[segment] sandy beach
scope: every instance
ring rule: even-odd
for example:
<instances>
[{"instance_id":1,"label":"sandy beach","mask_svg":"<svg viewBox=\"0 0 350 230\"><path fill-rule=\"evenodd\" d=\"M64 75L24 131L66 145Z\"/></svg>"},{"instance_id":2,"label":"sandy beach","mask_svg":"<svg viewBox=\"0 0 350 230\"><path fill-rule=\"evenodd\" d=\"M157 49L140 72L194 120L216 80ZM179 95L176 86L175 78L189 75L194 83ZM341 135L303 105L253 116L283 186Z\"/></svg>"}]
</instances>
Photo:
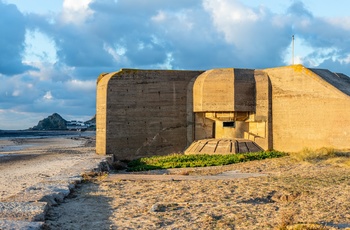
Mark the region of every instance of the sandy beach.
<instances>
[{"instance_id":1,"label":"sandy beach","mask_svg":"<svg viewBox=\"0 0 350 230\"><path fill-rule=\"evenodd\" d=\"M67 177L81 174L80 170L88 169L94 163L101 158L94 153L94 139L88 134L82 135L52 136L27 136L3 138L0 139L0 200L1 202L10 200L19 193L49 178L54 178L58 179L61 176ZM86 164L83 167L78 164Z\"/></svg>"}]
</instances>

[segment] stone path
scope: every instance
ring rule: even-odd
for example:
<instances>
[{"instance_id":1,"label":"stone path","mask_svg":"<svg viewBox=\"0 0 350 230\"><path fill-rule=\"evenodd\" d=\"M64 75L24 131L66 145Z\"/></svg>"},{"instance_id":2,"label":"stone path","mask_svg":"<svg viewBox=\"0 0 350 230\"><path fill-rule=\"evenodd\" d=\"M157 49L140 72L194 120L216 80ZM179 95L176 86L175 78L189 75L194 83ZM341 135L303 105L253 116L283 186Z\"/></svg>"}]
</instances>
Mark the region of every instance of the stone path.
<instances>
[{"instance_id":1,"label":"stone path","mask_svg":"<svg viewBox=\"0 0 350 230\"><path fill-rule=\"evenodd\" d=\"M228 171L223 173L215 175L198 176L184 175L163 175L141 174L132 174L128 173L122 174L111 174L104 180L106 181L123 180L129 180L136 181L145 180L168 181L191 180L234 180L242 178L256 177L267 176L267 174L255 173L241 173L237 171Z\"/></svg>"}]
</instances>

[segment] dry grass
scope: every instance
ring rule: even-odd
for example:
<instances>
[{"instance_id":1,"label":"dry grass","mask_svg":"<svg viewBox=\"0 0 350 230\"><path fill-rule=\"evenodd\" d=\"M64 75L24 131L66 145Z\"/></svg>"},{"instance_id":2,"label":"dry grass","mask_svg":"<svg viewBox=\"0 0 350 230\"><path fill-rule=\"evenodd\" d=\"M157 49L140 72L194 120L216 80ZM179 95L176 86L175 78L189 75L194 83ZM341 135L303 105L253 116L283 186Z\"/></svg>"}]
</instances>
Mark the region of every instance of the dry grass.
<instances>
[{"instance_id":1,"label":"dry grass","mask_svg":"<svg viewBox=\"0 0 350 230\"><path fill-rule=\"evenodd\" d=\"M331 230L335 228L325 226L318 224L295 224L297 225L293 225L288 228L290 230Z\"/></svg>"},{"instance_id":2,"label":"dry grass","mask_svg":"<svg viewBox=\"0 0 350 230\"><path fill-rule=\"evenodd\" d=\"M100 172L92 171L90 172L86 172L81 175L82 179L83 179L82 182L84 183L88 183L98 181L103 181L106 177L107 179L108 173L106 172Z\"/></svg>"},{"instance_id":3,"label":"dry grass","mask_svg":"<svg viewBox=\"0 0 350 230\"><path fill-rule=\"evenodd\" d=\"M278 226L277 226L275 230L330 230L335 228L325 226L321 224L311 223L299 223L295 224L297 218L297 214L295 210L288 210L281 212L280 218L280 222Z\"/></svg>"},{"instance_id":4,"label":"dry grass","mask_svg":"<svg viewBox=\"0 0 350 230\"><path fill-rule=\"evenodd\" d=\"M96 217L96 213L103 214L109 229L264 229L280 230L285 229L350 229L350 205L349 201L350 187L350 167L341 166L328 163L330 157L315 161L297 161L293 156L242 163L227 166L191 169L178 169L178 174L205 175L231 170L235 170L243 172L260 172L268 173L267 177L248 178L244 179L211 181L207 180L193 181L129 181L125 180L107 181L97 181L93 184L84 184L80 195L57 208L56 212L59 217L53 223L61 229L71 229L70 222L78 219L82 224L87 222L92 226L100 221L102 217ZM76 207L76 210L86 210L86 207L94 207L90 215L72 212L70 207ZM100 202L104 199L109 202Z\"/></svg>"},{"instance_id":5,"label":"dry grass","mask_svg":"<svg viewBox=\"0 0 350 230\"><path fill-rule=\"evenodd\" d=\"M311 163L319 163L321 162L329 164L336 165L344 167L350 167L350 150L338 150L330 148L323 148L315 150L309 149L305 149L302 151L295 153L290 154L292 158L298 161L303 161Z\"/></svg>"}]
</instances>

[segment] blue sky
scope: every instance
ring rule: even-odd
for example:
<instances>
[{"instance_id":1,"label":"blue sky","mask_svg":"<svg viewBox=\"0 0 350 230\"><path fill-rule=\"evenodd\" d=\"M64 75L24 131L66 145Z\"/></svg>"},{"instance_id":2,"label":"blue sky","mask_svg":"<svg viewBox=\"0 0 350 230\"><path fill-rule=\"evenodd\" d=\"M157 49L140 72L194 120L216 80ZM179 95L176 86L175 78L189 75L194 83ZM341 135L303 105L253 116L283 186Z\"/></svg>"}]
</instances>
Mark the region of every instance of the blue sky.
<instances>
[{"instance_id":1,"label":"blue sky","mask_svg":"<svg viewBox=\"0 0 350 230\"><path fill-rule=\"evenodd\" d=\"M35 0L31 1L17 0L0 0L0 129L25 129L36 125L38 121L56 112L68 120L74 119L87 120L95 114L95 101L96 79L100 73L116 71L122 68L161 69L182 69L201 70L224 67L243 68L263 68L287 65L291 64L291 36L295 34L295 63L301 63L308 67L317 68L324 68L350 75L350 16L348 12L350 0L306 0L302 1L288 0L175 0Z\"/></svg>"}]
</instances>

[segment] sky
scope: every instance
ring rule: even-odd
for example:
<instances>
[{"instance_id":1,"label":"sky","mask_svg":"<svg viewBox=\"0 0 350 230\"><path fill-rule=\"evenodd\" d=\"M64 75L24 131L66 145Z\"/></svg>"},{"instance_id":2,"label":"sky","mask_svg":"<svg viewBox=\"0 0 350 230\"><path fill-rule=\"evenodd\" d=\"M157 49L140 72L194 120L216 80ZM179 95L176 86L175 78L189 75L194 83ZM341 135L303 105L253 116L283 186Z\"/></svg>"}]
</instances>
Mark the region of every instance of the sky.
<instances>
[{"instance_id":1,"label":"sky","mask_svg":"<svg viewBox=\"0 0 350 230\"><path fill-rule=\"evenodd\" d=\"M65 120L89 120L96 112L96 79L102 73L118 71L122 68L153 69L204 70L215 68L247 68L258 69L288 65L292 64L292 36L295 35L294 62L312 68L322 68L350 75L350 16L348 12L350 1L346 0L244 0L75 0L0 0L0 129L26 129L34 126L41 120L54 113L59 113Z\"/></svg>"}]
</instances>

